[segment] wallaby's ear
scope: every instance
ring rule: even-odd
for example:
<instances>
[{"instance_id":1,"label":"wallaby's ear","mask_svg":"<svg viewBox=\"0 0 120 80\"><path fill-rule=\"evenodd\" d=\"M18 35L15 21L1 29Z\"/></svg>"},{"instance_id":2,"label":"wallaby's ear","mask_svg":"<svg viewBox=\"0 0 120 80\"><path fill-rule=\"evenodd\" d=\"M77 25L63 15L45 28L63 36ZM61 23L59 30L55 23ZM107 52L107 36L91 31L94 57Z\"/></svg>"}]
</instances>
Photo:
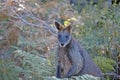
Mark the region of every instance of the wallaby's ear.
<instances>
[{"instance_id":1,"label":"wallaby's ear","mask_svg":"<svg viewBox=\"0 0 120 80\"><path fill-rule=\"evenodd\" d=\"M61 24L57 21L54 22L54 23L57 29L60 30L62 29Z\"/></svg>"},{"instance_id":2,"label":"wallaby's ear","mask_svg":"<svg viewBox=\"0 0 120 80\"><path fill-rule=\"evenodd\" d=\"M67 29L70 33L71 29L71 25L69 25L66 27L66 31Z\"/></svg>"}]
</instances>

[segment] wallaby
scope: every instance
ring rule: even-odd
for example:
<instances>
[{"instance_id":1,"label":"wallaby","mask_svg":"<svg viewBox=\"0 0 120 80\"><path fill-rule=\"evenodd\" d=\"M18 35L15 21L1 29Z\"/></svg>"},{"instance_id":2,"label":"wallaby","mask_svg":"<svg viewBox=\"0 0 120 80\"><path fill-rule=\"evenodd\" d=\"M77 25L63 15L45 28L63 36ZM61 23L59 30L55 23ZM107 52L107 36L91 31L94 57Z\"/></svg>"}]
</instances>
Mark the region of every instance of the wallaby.
<instances>
[{"instance_id":1,"label":"wallaby","mask_svg":"<svg viewBox=\"0 0 120 80\"><path fill-rule=\"evenodd\" d=\"M71 25L70 25L65 28L64 28L65 26L60 23L56 21L54 22L56 23L54 23L58 31L58 42L59 44L57 54L57 59L56 57L57 61L56 76L58 78L68 78L72 76L87 74L88 74L98 77L102 77L102 74L100 70L95 64L89 54L84 50L76 39L72 36L70 32L71 32Z\"/></svg>"}]
</instances>

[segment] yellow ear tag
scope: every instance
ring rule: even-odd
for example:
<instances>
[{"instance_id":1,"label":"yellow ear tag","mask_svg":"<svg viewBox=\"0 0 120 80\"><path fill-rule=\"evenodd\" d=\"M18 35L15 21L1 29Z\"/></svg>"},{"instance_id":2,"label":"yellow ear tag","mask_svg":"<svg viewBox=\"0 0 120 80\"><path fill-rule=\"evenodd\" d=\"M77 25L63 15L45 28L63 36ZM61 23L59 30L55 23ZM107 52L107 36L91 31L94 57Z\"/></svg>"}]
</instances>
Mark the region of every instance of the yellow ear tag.
<instances>
[{"instance_id":1,"label":"yellow ear tag","mask_svg":"<svg viewBox=\"0 0 120 80\"><path fill-rule=\"evenodd\" d=\"M65 27L69 26L71 21L76 21L76 18L72 17L74 18L66 19L68 20L64 21L64 25Z\"/></svg>"},{"instance_id":2,"label":"yellow ear tag","mask_svg":"<svg viewBox=\"0 0 120 80\"><path fill-rule=\"evenodd\" d=\"M64 20L64 25L65 27L69 26L70 22L66 20L65 22Z\"/></svg>"}]
</instances>

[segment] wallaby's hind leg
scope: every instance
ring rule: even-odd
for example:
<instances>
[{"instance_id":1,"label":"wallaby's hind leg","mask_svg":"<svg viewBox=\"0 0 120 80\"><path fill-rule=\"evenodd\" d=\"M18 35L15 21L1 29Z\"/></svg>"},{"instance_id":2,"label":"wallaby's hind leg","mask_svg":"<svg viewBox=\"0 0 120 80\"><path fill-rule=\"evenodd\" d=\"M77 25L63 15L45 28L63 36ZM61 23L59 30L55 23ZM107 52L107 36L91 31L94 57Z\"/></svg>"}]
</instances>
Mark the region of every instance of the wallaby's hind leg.
<instances>
[{"instance_id":1,"label":"wallaby's hind leg","mask_svg":"<svg viewBox=\"0 0 120 80\"><path fill-rule=\"evenodd\" d=\"M77 69L77 66L75 65L73 65L70 69L66 76L64 77L70 77L74 74Z\"/></svg>"}]
</instances>

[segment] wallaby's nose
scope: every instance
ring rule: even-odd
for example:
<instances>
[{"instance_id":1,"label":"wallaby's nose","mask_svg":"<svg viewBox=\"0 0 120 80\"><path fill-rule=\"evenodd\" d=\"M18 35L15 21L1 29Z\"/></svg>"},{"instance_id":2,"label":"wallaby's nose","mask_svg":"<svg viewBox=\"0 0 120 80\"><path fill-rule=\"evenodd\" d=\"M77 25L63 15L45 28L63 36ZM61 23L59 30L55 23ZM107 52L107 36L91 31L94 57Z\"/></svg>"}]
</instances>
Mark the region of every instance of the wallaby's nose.
<instances>
[{"instance_id":1,"label":"wallaby's nose","mask_svg":"<svg viewBox=\"0 0 120 80\"><path fill-rule=\"evenodd\" d=\"M62 47L64 44L65 43L61 43Z\"/></svg>"}]
</instances>

